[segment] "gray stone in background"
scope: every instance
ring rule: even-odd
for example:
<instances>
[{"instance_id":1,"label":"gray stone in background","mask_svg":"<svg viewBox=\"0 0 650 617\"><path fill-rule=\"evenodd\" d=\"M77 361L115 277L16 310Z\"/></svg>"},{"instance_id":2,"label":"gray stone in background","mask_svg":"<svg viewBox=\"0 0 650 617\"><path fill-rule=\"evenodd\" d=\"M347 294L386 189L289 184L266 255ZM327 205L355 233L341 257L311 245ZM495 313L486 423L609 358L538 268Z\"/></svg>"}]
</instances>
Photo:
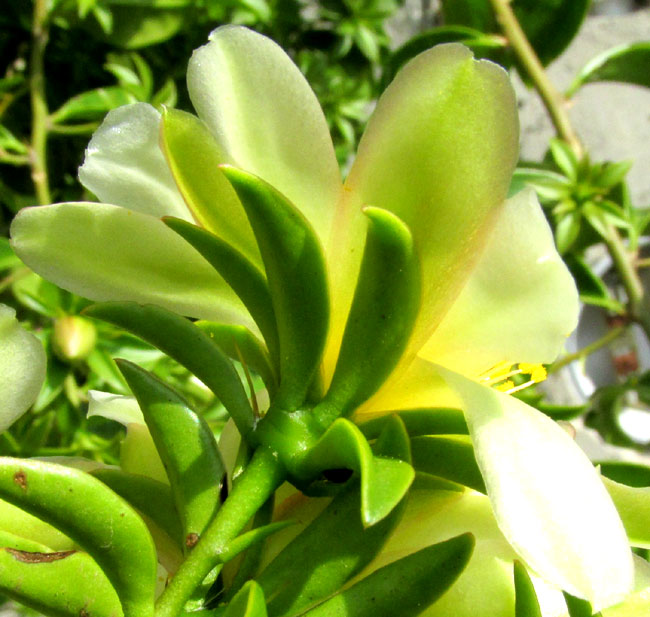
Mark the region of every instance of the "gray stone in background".
<instances>
[{"instance_id":1,"label":"gray stone in background","mask_svg":"<svg viewBox=\"0 0 650 617\"><path fill-rule=\"evenodd\" d=\"M633 159L634 165L628 176L634 204L642 207L650 206L650 89L624 84L604 82L585 85L570 101L569 115L576 130L594 161ZM555 85L562 91L566 90L579 70L596 55L617 45L650 39L650 8L623 15L587 17L579 34L562 56L549 67L548 74ZM520 106L521 134L521 155L523 159L540 160L544 155L549 139L555 134L537 93L527 89L515 78L516 88Z\"/></svg>"}]
</instances>

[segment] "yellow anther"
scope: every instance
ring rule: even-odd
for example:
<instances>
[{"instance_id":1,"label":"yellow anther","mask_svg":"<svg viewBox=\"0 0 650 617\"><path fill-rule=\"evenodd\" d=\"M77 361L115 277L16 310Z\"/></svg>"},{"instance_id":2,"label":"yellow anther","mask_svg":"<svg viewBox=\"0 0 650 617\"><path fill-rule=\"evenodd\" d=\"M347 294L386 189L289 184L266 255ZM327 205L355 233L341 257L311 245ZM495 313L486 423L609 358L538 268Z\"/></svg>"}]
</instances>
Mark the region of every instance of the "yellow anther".
<instances>
[{"instance_id":1,"label":"yellow anther","mask_svg":"<svg viewBox=\"0 0 650 617\"><path fill-rule=\"evenodd\" d=\"M520 391L530 386L545 380L547 376L546 368L541 364L523 363L515 365L506 362L502 362L482 374L479 378L481 382L500 391L510 394ZM529 375L530 379L526 382L516 386L510 378L517 375Z\"/></svg>"},{"instance_id":2,"label":"yellow anther","mask_svg":"<svg viewBox=\"0 0 650 617\"><path fill-rule=\"evenodd\" d=\"M514 389L514 383L510 380L508 380L504 382L494 386L496 390L507 393L510 393L511 390Z\"/></svg>"},{"instance_id":3,"label":"yellow anther","mask_svg":"<svg viewBox=\"0 0 650 617\"><path fill-rule=\"evenodd\" d=\"M540 364L520 363L519 367L522 373L530 375L530 379L535 383L539 383L545 380L547 376L546 370L544 366Z\"/></svg>"}]
</instances>

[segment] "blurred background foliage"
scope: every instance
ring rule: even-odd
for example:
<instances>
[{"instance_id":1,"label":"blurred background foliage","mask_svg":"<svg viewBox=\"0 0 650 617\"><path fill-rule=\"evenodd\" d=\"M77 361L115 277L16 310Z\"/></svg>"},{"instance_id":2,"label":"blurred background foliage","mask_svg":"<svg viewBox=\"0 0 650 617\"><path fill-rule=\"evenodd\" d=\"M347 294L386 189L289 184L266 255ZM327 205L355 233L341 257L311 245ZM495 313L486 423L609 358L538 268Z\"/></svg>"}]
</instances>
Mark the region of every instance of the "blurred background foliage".
<instances>
[{"instance_id":1,"label":"blurred background foliage","mask_svg":"<svg viewBox=\"0 0 650 617\"><path fill-rule=\"evenodd\" d=\"M0 292L0 301L16 308L21 321L43 340L49 359L47 381L34 409L0 437L0 453L21 456L77 455L115 462L123 434L116 424L97 417L86 419L89 389L128 393L112 357L128 358L153 371L184 394L218 432L226 416L219 402L195 379L166 356L124 332L79 315L88 302L58 288L30 272L12 252L7 237L12 218L20 208L36 204L93 199L76 179L88 139L110 109L138 100L192 111L184 83L188 58L217 25L243 24L269 36L287 50L311 83L324 109L342 168L346 169L375 100L405 62L433 44L460 40L479 57L488 58L519 74L526 85L539 91L558 131L543 162L521 161L513 182L512 193L530 183L536 190L551 222L559 249L576 278L583 303L605 311L613 326L601 339L560 359L549 371L554 373L571 362L584 362L590 353L617 345L633 327L650 339L650 314L640 272L650 264L646 252L650 211L631 202L625 179L630 161L591 161L565 117L564 104L584 86L595 81L618 81L650 88L650 41L638 41L603 53L578 72L569 91L561 95L548 80L543 68L560 55L576 35L590 7L590 0L470 0L422 0L420 30L397 49L388 35L387 22L404 8L404 0L4 0L0 18ZM521 396L554 418L567 420L582 416L610 442L646 451L650 447L622 429L617 417L631 405L647 414L650 403L650 373L644 373L637 363L581 404L552 404L540 389L528 388ZM596 246L608 252L615 267L612 281L591 268L590 252Z\"/></svg>"}]
</instances>

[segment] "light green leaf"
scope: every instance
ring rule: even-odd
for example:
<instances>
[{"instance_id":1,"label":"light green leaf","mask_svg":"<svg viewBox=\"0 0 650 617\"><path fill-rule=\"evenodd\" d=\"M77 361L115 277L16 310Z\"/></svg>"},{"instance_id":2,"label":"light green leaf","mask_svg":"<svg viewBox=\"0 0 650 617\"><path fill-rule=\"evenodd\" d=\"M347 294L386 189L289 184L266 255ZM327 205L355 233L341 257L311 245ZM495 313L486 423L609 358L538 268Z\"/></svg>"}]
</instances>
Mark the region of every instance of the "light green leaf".
<instances>
[{"instance_id":1,"label":"light green leaf","mask_svg":"<svg viewBox=\"0 0 650 617\"><path fill-rule=\"evenodd\" d=\"M604 485L612 498L625 527L630 544L635 547L650 548L650 527L647 523L650 519L650 487L630 487L607 478L603 478Z\"/></svg>"},{"instance_id":2,"label":"light green leaf","mask_svg":"<svg viewBox=\"0 0 650 617\"><path fill-rule=\"evenodd\" d=\"M76 122L80 121L101 120L108 111L121 106L137 102L137 98L118 85L86 91L73 97L51 114L50 119L54 124L60 124L71 121Z\"/></svg>"},{"instance_id":3,"label":"light green leaf","mask_svg":"<svg viewBox=\"0 0 650 617\"><path fill-rule=\"evenodd\" d=\"M542 617L540 607L532 581L524 565L519 561L514 561L514 580L516 596L515 613L515 617Z\"/></svg>"},{"instance_id":4,"label":"light green leaf","mask_svg":"<svg viewBox=\"0 0 650 617\"><path fill-rule=\"evenodd\" d=\"M264 594L261 588L256 582L251 580L247 582L231 601L223 614L223 617L267 617L267 612Z\"/></svg>"},{"instance_id":5,"label":"light green leaf","mask_svg":"<svg viewBox=\"0 0 650 617\"><path fill-rule=\"evenodd\" d=\"M22 328L16 318L16 313L13 308L0 304L0 376L0 399L1 403L0 416L0 431L4 431L35 402L45 378L46 372L46 354L40 341L32 334Z\"/></svg>"}]
</instances>

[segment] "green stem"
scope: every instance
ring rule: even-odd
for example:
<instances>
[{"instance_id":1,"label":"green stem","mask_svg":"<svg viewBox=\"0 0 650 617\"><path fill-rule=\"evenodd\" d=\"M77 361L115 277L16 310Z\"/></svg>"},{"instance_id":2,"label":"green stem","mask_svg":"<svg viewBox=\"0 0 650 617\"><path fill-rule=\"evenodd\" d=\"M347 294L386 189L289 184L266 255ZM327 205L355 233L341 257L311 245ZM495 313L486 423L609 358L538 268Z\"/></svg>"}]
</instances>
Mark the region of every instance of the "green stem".
<instances>
[{"instance_id":1,"label":"green stem","mask_svg":"<svg viewBox=\"0 0 650 617\"><path fill-rule=\"evenodd\" d=\"M29 157L25 155L8 153L4 150L0 149L0 163L12 165L16 166L20 166L29 165L31 161Z\"/></svg>"},{"instance_id":2,"label":"green stem","mask_svg":"<svg viewBox=\"0 0 650 617\"><path fill-rule=\"evenodd\" d=\"M549 79L542 64L530 43L511 7L508 0L490 0L498 20L507 39L521 64L525 69L539 94L546 108L558 134L572 149L576 154L578 158L582 158L583 150L581 143L570 122L566 108L566 100Z\"/></svg>"},{"instance_id":3,"label":"green stem","mask_svg":"<svg viewBox=\"0 0 650 617\"><path fill-rule=\"evenodd\" d=\"M44 55L48 40L47 17L48 17L47 0L34 0L34 7L32 29L32 43L30 69L30 93L32 116L32 126L30 158L32 170L32 178L35 188L37 199L40 204L50 204L51 200L47 169L48 110L45 91Z\"/></svg>"},{"instance_id":4,"label":"green stem","mask_svg":"<svg viewBox=\"0 0 650 617\"><path fill-rule=\"evenodd\" d=\"M285 479L286 473L276 454L263 445L255 453L249 464L240 476L231 493L217 513L197 544L178 570L156 604L156 617L177 617L194 590L219 562L219 556L224 552L228 545L241 531L251 518L268 499Z\"/></svg>"},{"instance_id":5,"label":"green stem","mask_svg":"<svg viewBox=\"0 0 650 617\"><path fill-rule=\"evenodd\" d=\"M548 374L554 373L571 363L586 357L600 349L608 345L622 334L625 330L627 326L619 326L608 331L604 336L574 353L568 354L559 359L548 368Z\"/></svg>"},{"instance_id":6,"label":"green stem","mask_svg":"<svg viewBox=\"0 0 650 617\"><path fill-rule=\"evenodd\" d=\"M617 229L609 223L605 222L606 233L604 240L615 267L628 297L628 308L631 318L642 327L646 335L650 340L650 312L645 295L643 285L636 269L634 255L630 253Z\"/></svg>"},{"instance_id":7,"label":"green stem","mask_svg":"<svg viewBox=\"0 0 650 617\"><path fill-rule=\"evenodd\" d=\"M68 125L52 123L50 124L49 129L50 133L54 134L69 135L86 135L92 133L98 128L99 124L95 122L89 122L75 125Z\"/></svg>"}]
</instances>

